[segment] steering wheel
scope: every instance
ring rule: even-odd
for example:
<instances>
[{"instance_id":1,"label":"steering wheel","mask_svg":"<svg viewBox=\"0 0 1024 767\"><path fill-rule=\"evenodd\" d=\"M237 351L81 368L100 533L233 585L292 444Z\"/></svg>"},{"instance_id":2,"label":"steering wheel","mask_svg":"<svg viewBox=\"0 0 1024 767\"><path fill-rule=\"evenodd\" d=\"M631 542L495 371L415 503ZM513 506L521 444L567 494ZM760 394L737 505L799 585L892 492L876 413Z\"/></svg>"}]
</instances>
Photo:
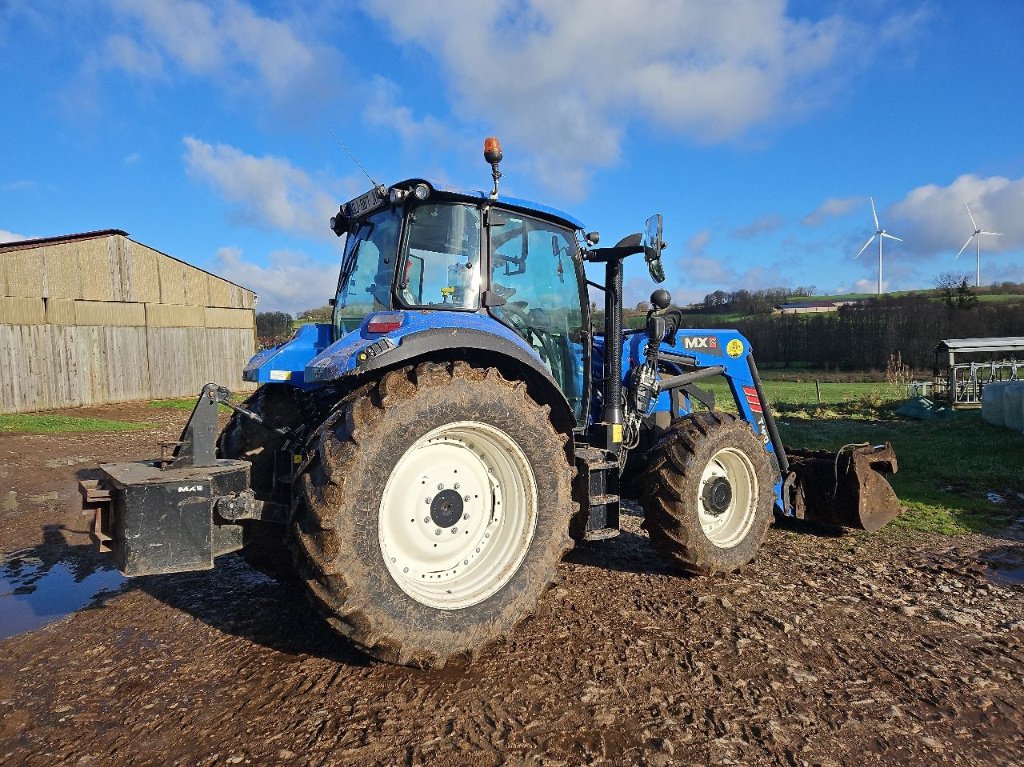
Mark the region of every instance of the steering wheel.
<instances>
[{"instance_id":1,"label":"steering wheel","mask_svg":"<svg viewBox=\"0 0 1024 767\"><path fill-rule=\"evenodd\" d=\"M530 333L530 322L527 307L528 305L526 301L517 301L505 304L500 308L510 322L525 333Z\"/></svg>"}]
</instances>

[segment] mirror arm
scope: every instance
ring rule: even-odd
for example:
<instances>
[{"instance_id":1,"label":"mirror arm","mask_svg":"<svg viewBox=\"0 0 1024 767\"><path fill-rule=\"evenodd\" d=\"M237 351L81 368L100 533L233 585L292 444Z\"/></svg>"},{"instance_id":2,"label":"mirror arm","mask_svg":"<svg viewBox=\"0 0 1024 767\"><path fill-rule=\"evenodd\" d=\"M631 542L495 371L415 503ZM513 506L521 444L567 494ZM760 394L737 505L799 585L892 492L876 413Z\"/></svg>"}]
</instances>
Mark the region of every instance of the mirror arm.
<instances>
[{"instance_id":1,"label":"mirror arm","mask_svg":"<svg viewBox=\"0 0 1024 767\"><path fill-rule=\"evenodd\" d=\"M607 262L613 260L621 260L631 255L646 252L642 244L631 245L594 249L586 252L585 260L592 262Z\"/></svg>"}]
</instances>

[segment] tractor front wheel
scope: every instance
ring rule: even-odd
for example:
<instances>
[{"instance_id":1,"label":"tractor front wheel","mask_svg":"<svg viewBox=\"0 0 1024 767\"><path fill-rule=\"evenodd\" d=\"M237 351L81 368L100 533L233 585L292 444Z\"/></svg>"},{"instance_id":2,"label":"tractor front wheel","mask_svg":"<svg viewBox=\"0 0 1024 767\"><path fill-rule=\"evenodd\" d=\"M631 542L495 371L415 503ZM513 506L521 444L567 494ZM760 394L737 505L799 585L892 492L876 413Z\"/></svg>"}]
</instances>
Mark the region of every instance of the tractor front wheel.
<instances>
[{"instance_id":1,"label":"tractor front wheel","mask_svg":"<svg viewBox=\"0 0 1024 767\"><path fill-rule=\"evenodd\" d=\"M749 425L728 414L713 411L678 419L650 451L641 500L645 513L644 525L656 550L668 560L690 571L702 574L727 573L737 571L754 559L764 540L773 516L773 471L769 456Z\"/></svg>"},{"instance_id":2,"label":"tractor front wheel","mask_svg":"<svg viewBox=\"0 0 1024 767\"><path fill-rule=\"evenodd\" d=\"M373 657L406 665L441 666L453 655L471 655L488 642L504 635L534 610L570 543L567 529L572 512L571 467L566 451L567 437L552 426L548 408L533 401L522 383L509 382L493 369L483 370L464 364L427 364L394 372L349 396L320 432L314 460L301 482L303 505L298 510L294 537L300 570L320 611L333 627Z\"/></svg>"}]
</instances>

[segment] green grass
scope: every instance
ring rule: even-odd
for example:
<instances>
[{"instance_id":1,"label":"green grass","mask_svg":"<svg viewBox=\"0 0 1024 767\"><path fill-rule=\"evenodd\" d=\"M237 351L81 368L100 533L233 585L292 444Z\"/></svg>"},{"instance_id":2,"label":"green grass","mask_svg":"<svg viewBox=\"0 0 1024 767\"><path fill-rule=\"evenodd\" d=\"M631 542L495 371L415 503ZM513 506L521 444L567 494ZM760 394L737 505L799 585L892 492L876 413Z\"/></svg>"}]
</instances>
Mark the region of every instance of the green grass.
<instances>
[{"instance_id":1,"label":"green grass","mask_svg":"<svg viewBox=\"0 0 1024 767\"><path fill-rule=\"evenodd\" d=\"M0 414L0 433L22 433L45 434L89 432L119 432L146 429L148 425L144 423L135 423L108 419L50 414Z\"/></svg>"},{"instance_id":2,"label":"green grass","mask_svg":"<svg viewBox=\"0 0 1024 767\"><path fill-rule=\"evenodd\" d=\"M788 381L764 380L762 386L777 416L828 418L851 417L864 419L888 414L891 410L890 400L897 394L894 387L884 382L821 382L819 386L821 403L818 403L814 381ZM715 393L717 407L730 412L737 412L731 392L724 378L719 377L700 382L700 386Z\"/></svg>"},{"instance_id":3,"label":"green grass","mask_svg":"<svg viewBox=\"0 0 1024 767\"><path fill-rule=\"evenodd\" d=\"M952 535L973 531L985 531L1005 527L1017 514L986 498L989 491L1011 496L1024 491L1024 480L1020 467L1024 465L1024 434L986 424L975 410L944 421L926 422L904 420L858 421L841 415L834 419L781 419L780 431L784 444L815 449L833 449L850 442L892 443L899 462L899 471L888 479L907 510L892 525L897 529L922 530Z\"/></svg>"},{"instance_id":4,"label":"green grass","mask_svg":"<svg viewBox=\"0 0 1024 767\"><path fill-rule=\"evenodd\" d=\"M152 400L147 405L152 408L162 409L191 410L194 406L196 402L196 398L191 398Z\"/></svg>"},{"instance_id":5,"label":"green grass","mask_svg":"<svg viewBox=\"0 0 1024 767\"><path fill-rule=\"evenodd\" d=\"M148 407L160 409L171 409L191 412L197 401L194 396L189 398L173 399L153 400L148 403ZM218 407L218 412L231 412L231 409L221 403ZM240 396L232 395L230 399L240 402L244 399L244 395Z\"/></svg>"},{"instance_id":6,"label":"green grass","mask_svg":"<svg viewBox=\"0 0 1024 767\"><path fill-rule=\"evenodd\" d=\"M979 301L985 303L1020 303L1024 302L1024 295L1014 294L983 294L977 296Z\"/></svg>"}]
</instances>

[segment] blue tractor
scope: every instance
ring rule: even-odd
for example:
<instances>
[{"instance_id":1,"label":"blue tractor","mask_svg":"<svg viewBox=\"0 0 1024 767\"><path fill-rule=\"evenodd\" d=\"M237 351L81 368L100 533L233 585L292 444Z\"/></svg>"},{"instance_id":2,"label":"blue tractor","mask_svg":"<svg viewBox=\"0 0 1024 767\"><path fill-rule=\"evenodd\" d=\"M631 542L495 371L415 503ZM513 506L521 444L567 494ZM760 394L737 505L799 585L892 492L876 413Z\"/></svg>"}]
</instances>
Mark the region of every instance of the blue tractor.
<instances>
[{"instance_id":1,"label":"blue tractor","mask_svg":"<svg viewBox=\"0 0 1024 767\"><path fill-rule=\"evenodd\" d=\"M850 445L837 454L784 452L747 340L734 330L686 330L666 290L655 290L643 330L623 330L622 262L642 255L655 282L663 281L661 215L649 218L645 230L606 248L571 215L536 203L498 195L500 144L489 138L484 150L494 178L491 192L462 191L419 178L373 189L340 207L330 226L345 242L331 324L306 325L287 343L255 355L243 375L260 386L241 407L214 384L206 386L180 439L162 460L103 465L101 479L83 484L85 503L96 511L96 534L126 576L212 568L216 555L237 550L259 566L287 567L305 583L314 604L337 631L374 658L415 666L439 666L454 656L471 655L530 615L574 542L610 539L619 531L619 498L628 492L638 499L654 549L680 568L703 574L736 572L755 557L776 514L875 530L898 514L899 504L882 473L897 469L890 446ZM736 415L719 410L705 381L726 381ZM604 292L603 333L592 328L590 288ZM217 403L236 410L215 444ZM604 284L588 281L583 265L603 264Z\"/></svg>"}]
</instances>

